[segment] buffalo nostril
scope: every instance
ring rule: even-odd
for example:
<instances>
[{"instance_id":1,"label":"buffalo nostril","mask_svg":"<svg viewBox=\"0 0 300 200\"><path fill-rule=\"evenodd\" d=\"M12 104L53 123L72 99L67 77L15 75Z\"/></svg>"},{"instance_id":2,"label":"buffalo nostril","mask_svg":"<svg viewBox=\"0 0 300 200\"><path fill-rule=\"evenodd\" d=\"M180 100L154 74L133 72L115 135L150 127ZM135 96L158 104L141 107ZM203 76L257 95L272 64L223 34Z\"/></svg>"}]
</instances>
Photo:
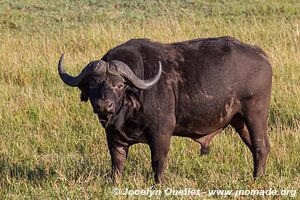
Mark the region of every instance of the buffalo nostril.
<instances>
[{"instance_id":1,"label":"buffalo nostril","mask_svg":"<svg viewBox=\"0 0 300 200\"><path fill-rule=\"evenodd\" d=\"M93 110L97 111L101 111L101 106L97 104L95 105L95 109Z\"/></svg>"},{"instance_id":2,"label":"buffalo nostril","mask_svg":"<svg viewBox=\"0 0 300 200\"><path fill-rule=\"evenodd\" d=\"M106 107L108 112L113 112L114 110L114 106L113 102L109 102L107 103L107 107Z\"/></svg>"},{"instance_id":3,"label":"buffalo nostril","mask_svg":"<svg viewBox=\"0 0 300 200\"><path fill-rule=\"evenodd\" d=\"M98 113L100 111L100 107L98 105L94 105L93 108L94 113Z\"/></svg>"},{"instance_id":4,"label":"buffalo nostril","mask_svg":"<svg viewBox=\"0 0 300 200\"><path fill-rule=\"evenodd\" d=\"M112 108L113 107L113 103L111 102L108 103L108 108Z\"/></svg>"}]
</instances>

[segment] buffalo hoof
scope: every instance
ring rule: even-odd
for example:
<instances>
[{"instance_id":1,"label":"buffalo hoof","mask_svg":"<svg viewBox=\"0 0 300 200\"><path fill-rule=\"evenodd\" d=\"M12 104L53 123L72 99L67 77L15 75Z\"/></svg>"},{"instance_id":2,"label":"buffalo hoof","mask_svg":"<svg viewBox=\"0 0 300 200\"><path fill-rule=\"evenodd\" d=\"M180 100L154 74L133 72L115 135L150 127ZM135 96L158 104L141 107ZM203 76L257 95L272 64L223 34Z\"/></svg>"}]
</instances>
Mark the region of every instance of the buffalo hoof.
<instances>
[{"instance_id":1,"label":"buffalo hoof","mask_svg":"<svg viewBox=\"0 0 300 200\"><path fill-rule=\"evenodd\" d=\"M207 148L201 148L201 155L208 155L210 150L209 151L209 147L205 147Z\"/></svg>"}]
</instances>

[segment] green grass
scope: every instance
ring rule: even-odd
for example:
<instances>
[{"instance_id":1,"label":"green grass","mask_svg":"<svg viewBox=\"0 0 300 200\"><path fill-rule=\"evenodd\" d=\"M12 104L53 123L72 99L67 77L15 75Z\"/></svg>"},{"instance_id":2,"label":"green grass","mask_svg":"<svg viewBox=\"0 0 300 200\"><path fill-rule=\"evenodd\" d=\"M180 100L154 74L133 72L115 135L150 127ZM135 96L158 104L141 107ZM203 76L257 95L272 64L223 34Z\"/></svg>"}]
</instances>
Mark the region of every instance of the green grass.
<instances>
[{"instance_id":1,"label":"green grass","mask_svg":"<svg viewBox=\"0 0 300 200\"><path fill-rule=\"evenodd\" d=\"M165 172L166 182L162 187L168 187L181 189L185 187L200 189L204 191L211 189L300 189L300 16L300 3L296 1L287 1L279 0L266 2L256 1L174 1L109 1L68 1L58 0L53 3L43 0L8 1L2 0L0 4L0 167L0 196L11 199L28 198L45 199L61 197L74 199L91 198L126 198L112 195L112 185L109 179L110 159L106 145L104 132L89 104L80 103L79 90L65 86L59 78L56 66L61 53L65 52L65 63L67 71L76 74L91 60L98 59L111 48L131 38L148 38L155 41L172 42L201 37L210 37L228 35L235 37L246 43L255 44L263 48L269 56L273 66L273 87L269 127L271 151L267 166L267 175L254 183L252 176L252 158L249 151L236 134L229 128L213 139L210 155L200 157L199 146L190 140L182 138L173 138L169 158L168 166ZM131 147L121 188L144 189L153 185L153 175L151 169L149 147L140 144Z\"/></svg>"}]
</instances>

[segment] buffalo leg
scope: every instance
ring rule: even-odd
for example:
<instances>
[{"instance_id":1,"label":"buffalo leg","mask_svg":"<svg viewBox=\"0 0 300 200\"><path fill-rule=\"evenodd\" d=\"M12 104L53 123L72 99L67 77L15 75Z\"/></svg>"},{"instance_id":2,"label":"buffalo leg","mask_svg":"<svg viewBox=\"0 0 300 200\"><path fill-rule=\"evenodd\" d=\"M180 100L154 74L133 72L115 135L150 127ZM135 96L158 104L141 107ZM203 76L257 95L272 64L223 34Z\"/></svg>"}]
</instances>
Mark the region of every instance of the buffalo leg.
<instances>
[{"instance_id":1,"label":"buffalo leg","mask_svg":"<svg viewBox=\"0 0 300 200\"><path fill-rule=\"evenodd\" d=\"M164 182L163 174L164 172L165 166L166 168L167 157L169 149L170 142L171 136L161 135L156 137L152 140L150 144L151 153L151 157L152 167L155 174L154 176L155 180L156 183L160 183Z\"/></svg>"},{"instance_id":2,"label":"buffalo leg","mask_svg":"<svg viewBox=\"0 0 300 200\"><path fill-rule=\"evenodd\" d=\"M249 132L243 119L242 120L242 116L236 115L238 116L234 116L232 120L230 121L230 125L234 127L236 131L239 135L243 142L247 145L251 152L252 152L252 148L251 143Z\"/></svg>"},{"instance_id":3,"label":"buffalo leg","mask_svg":"<svg viewBox=\"0 0 300 200\"><path fill-rule=\"evenodd\" d=\"M121 181L123 170L124 172L125 163L127 156L129 147L127 146L119 145L114 143L111 139L112 138L107 137L108 145L111 158L112 166L112 179L114 183L120 183Z\"/></svg>"},{"instance_id":4,"label":"buffalo leg","mask_svg":"<svg viewBox=\"0 0 300 200\"><path fill-rule=\"evenodd\" d=\"M254 171L253 175L254 177L258 177L265 174L265 167L268 154L270 150L269 140L267 134L267 128L268 110L268 106L265 107L254 101L250 102L247 107L248 108L245 113L245 122L249 131L252 149L252 153L254 162Z\"/></svg>"}]
</instances>

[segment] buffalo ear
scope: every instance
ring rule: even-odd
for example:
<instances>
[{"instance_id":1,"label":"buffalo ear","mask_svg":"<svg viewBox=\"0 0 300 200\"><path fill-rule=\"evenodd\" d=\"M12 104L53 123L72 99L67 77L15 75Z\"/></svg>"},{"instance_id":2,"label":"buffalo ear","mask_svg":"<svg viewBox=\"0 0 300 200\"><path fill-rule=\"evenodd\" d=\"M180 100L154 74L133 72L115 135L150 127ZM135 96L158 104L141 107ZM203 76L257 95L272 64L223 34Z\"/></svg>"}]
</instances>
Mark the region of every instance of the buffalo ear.
<instances>
[{"instance_id":1,"label":"buffalo ear","mask_svg":"<svg viewBox=\"0 0 300 200\"><path fill-rule=\"evenodd\" d=\"M126 90L126 94L125 103L129 106L136 110L139 110L141 106L141 103L139 97L138 91L136 91L136 90L132 88L130 90L129 88Z\"/></svg>"},{"instance_id":2,"label":"buffalo ear","mask_svg":"<svg viewBox=\"0 0 300 200\"><path fill-rule=\"evenodd\" d=\"M80 96L81 102L87 102L88 100L88 94L86 89L83 85L83 88L82 86L78 88L82 91L81 92Z\"/></svg>"}]
</instances>

